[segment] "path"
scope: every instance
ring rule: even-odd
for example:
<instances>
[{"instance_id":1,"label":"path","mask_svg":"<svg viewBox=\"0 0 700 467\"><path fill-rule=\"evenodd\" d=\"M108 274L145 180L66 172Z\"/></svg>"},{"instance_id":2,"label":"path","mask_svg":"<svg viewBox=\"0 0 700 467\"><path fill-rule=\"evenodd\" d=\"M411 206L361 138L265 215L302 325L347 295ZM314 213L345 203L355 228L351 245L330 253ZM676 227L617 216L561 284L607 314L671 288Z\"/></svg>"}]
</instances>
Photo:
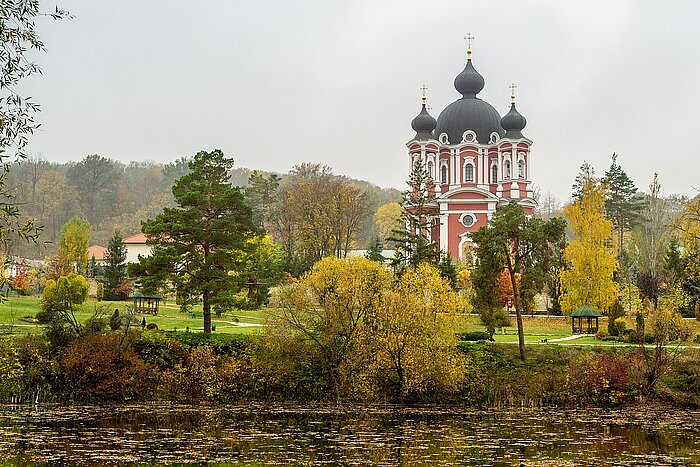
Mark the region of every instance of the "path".
<instances>
[{"instance_id":1,"label":"path","mask_svg":"<svg viewBox=\"0 0 700 467\"><path fill-rule=\"evenodd\" d=\"M574 335L573 335L561 338L552 339L548 339L547 341L548 343L557 342L561 342L566 341L573 340L584 337L589 337L592 335L588 334L576 334Z\"/></svg>"}]
</instances>

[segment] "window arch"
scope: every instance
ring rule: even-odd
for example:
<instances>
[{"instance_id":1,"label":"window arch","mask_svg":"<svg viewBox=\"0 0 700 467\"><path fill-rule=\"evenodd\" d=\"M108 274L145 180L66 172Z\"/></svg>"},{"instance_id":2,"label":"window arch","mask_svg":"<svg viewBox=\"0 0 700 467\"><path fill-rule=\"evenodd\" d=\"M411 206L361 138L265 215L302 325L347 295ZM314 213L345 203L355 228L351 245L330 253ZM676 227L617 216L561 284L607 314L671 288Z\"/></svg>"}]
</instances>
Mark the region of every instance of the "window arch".
<instances>
[{"instance_id":1,"label":"window arch","mask_svg":"<svg viewBox=\"0 0 700 467\"><path fill-rule=\"evenodd\" d=\"M493 165L492 168L491 178L491 183L495 184L496 182L497 184L498 176L498 169L497 165Z\"/></svg>"},{"instance_id":2,"label":"window arch","mask_svg":"<svg viewBox=\"0 0 700 467\"><path fill-rule=\"evenodd\" d=\"M465 166L464 176L465 182L473 182L474 180L474 165L468 162Z\"/></svg>"},{"instance_id":3,"label":"window arch","mask_svg":"<svg viewBox=\"0 0 700 467\"><path fill-rule=\"evenodd\" d=\"M504 179L509 179L511 176L511 172L510 161L506 160L504 163Z\"/></svg>"},{"instance_id":4,"label":"window arch","mask_svg":"<svg viewBox=\"0 0 700 467\"><path fill-rule=\"evenodd\" d=\"M428 175L432 180L433 176L433 171L434 165L432 161L428 161L426 166Z\"/></svg>"},{"instance_id":5,"label":"window arch","mask_svg":"<svg viewBox=\"0 0 700 467\"><path fill-rule=\"evenodd\" d=\"M449 183L447 181L448 170L446 165L442 165L441 168L441 184L445 184Z\"/></svg>"},{"instance_id":6,"label":"window arch","mask_svg":"<svg viewBox=\"0 0 700 467\"><path fill-rule=\"evenodd\" d=\"M525 177L524 172L524 163L521 159L518 163L518 176L519 178L523 178Z\"/></svg>"}]
</instances>

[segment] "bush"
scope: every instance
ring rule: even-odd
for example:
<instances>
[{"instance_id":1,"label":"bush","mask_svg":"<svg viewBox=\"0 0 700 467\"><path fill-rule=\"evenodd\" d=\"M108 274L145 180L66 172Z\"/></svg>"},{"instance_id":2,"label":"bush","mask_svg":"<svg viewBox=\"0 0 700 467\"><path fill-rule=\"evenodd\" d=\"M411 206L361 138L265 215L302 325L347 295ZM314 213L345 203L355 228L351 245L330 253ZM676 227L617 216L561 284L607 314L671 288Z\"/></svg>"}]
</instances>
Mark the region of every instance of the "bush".
<instances>
[{"instance_id":1,"label":"bush","mask_svg":"<svg viewBox=\"0 0 700 467\"><path fill-rule=\"evenodd\" d=\"M110 328L112 331L116 331L120 329L122 327L123 323L122 317L120 316L119 311L118 309L115 309L109 320L109 324Z\"/></svg>"},{"instance_id":2,"label":"bush","mask_svg":"<svg viewBox=\"0 0 700 467\"><path fill-rule=\"evenodd\" d=\"M96 300L98 301L102 301L104 297L104 285L102 282L98 282L96 286Z\"/></svg>"},{"instance_id":3,"label":"bush","mask_svg":"<svg viewBox=\"0 0 700 467\"><path fill-rule=\"evenodd\" d=\"M211 348L219 355L231 355L239 353L247 347L251 340L251 336L240 334L214 334L187 332L167 331L166 335L176 340L186 349L191 349L200 346Z\"/></svg>"},{"instance_id":4,"label":"bush","mask_svg":"<svg viewBox=\"0 0 700 467\"><path fill-rule=\"evenodd\" d=\"M61 375L62 383L60 387L64 394L73 400L80 401L124 401L142 398L147 389L146 378L146 365L131 348L121 348L119 344L119 336L112 334L105 335L93 335L73 341L65 350L60 360Z\"/></svg>"},{"instance_id":5,"label":"bush","mask_svg":"<svg viewBox=\"0 0 700 467\"><path fill-rule=\"evenodd\" d=\"M639 339L638 338L638 334L636 330L637 329L626 329L623 333L622 337L624 342L629 343L638 343Z\"/></svg>"},{"instance_id":6,"label":"bush","mask_svg":"<svg viewBox=\"0 0 700 467\"><path fill-rule=\"evenodd\" d=\"M608 333L603 331L600 331L596 333L595 338L599 340L601 340L607 337L608 337Z\"/></svg>"},{"instance_id":7,"label":"bush","mask_svg":"<svg viewBox=\"0 0 700 467\"><path fill-rule=\"evenodd\" d=\"M618 298L613 304L610 308L608 314L608 335L620 335L624 328L621 331L618 326L618 319L622 317L624 321L625 312L624 308Z\"/></svg>"},{"instance_id":8,"label":"bush","mask_svg":"<svg viewBox=\"0 0 700 467\"><path fill-rule=\"evenodd\" d=\"M174 338L161 332L148 330L142 332L131 344L132 349L136 352L138 356L148 364L153 366L161 370L174 367L175 365L183 362L187 353L180 343Z\"/></svg>"},{"instance_id":9,"label":"bush","mask_svg":"<svg viewBox=\"0 0 700 467\"><path fill-rule=\"evenodd\" d=\"M587 398L595 402L614 404L622 403L633 390L628 369L629 365L629 359L608 353L594 354L586 353L569 364L567 383L570 391L583 398Z\"/></svg>"},{"instance_id":10,"label":"bush","mask_svg":"<svg viewBox=\"0 0 700 467\"><path fill-rule=\"evenodd\" d=\"M487 341L490 337L488 333L484 331L473 331L471 332L464 332L456 334L459 341Z\"/></svg>"}]
</instances>

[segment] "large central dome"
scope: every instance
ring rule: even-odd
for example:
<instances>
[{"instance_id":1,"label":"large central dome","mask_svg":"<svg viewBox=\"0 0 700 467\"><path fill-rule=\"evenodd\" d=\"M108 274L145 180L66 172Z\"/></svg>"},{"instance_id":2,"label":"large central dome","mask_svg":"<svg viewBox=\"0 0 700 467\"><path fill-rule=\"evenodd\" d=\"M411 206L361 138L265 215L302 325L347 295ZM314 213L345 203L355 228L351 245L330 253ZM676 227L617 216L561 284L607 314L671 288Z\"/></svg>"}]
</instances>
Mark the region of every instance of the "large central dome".
<instances>
[{"instance_id":1,"label":"large central dome","mask_svg":"<svg viewBox=\"0 0 700 467\"><path fill-rule=\"evenodd\" d=\"M464 132L470 130L475 131L477 141L482 144L489 143L491 134L495 132L501 137L506 133L501 126L501 117L494 107L475 96L484 88L484 79L474 68L469 57L464 69L455 79L454 86L462 94L462 98L448 105L440 114L437 120L437 125L434 131L435 137L439 138L442 133L447 133L449 144L458 144L462 141Z\"/></svg>"}]
</instances>

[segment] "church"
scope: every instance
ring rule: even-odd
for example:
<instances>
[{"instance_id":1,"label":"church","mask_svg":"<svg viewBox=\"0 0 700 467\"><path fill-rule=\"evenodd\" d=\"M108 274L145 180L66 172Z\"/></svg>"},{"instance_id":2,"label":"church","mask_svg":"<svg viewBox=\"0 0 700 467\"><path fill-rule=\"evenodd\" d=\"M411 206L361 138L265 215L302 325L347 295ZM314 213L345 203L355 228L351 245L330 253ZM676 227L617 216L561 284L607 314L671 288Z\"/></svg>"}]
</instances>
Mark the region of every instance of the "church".
<instances>
[{"instance_id":1,"label":"church","mask_svg":"<svg viewBox=\"0 0 700 467\"><path fill-rule=\"evenodd\" d=\"M484 87L485 80L472 64L472 49L468 46L466 67L454 79L454 86L461 97L447 106L436 119L428 113L424 88L421 111L410 123L416 135L407 143L411 171L419 160L434 183L434 209L435 215L426 234L441 250L460 260L470 258L472 246L468 233L486 225L497 206L516 200L530 216L536 205L532 192L530 166L530 148L533 142L522 134L527 120L516 110L513 85L510 110L502 118L494 107L477 96Z\"/></svg>"}]
</instances>

